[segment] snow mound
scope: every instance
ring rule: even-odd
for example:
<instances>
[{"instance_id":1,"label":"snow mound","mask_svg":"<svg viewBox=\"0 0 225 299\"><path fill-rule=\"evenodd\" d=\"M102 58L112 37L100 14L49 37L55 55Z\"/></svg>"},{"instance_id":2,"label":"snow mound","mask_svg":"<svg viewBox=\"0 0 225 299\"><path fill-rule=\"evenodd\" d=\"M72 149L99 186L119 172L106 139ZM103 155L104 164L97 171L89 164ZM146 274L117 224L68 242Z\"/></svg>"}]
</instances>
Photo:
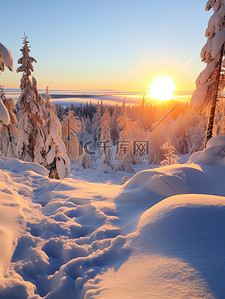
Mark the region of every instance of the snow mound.
<instances>
[{"instance_id":1,"label":"snow mound","mask_svg":"<svg viewBox=\"0 0 225 299\"><path fill-rule=\"evenodd\" d=\"M179 193L188 193L189 191L186 180L186 175L181 170L182 168L178 166L172 165L173 166L168 166L155 169L151 169L139 172L126 184L126 189L134 189L138 188L143 187L147 190L154 192L163 196L170 196ZM180 169L176 175L174 172L175 169Z\"/></svg>"},{"instance_id":2,"label":"snow mound","mask_svg":"<svg viewBox=\"0 0 225 299\"><path fill-rule=\"evenodd\" d=\"M136 232L128 236L127 246L131 247L131 253L129 257L123 264L117 272L110 269L99 278L100 284L96 298L107 298L107 299L118 298L224 298L225 294L224 284L225 276L225 260L224 255L225 237L225 202L223 197L208 195L189 194L170 197L162 201L146 211L141 217Z\"/></svg>"},{"instance_id":3,"label":"snow mound","mask_svg":"<svg viewBox=\"0 0 225 299\"><path fill-rule=\"evenodd\" d=\"M207 143L207 148L213 147L216 146L224 146L225 148L225 136L218 136L211 138Z\"/></svg>"},{"instance_id":4,"label":"snow mound","mask_svg":"<svg viewBox=\"0 0 225 299\"><path fill-rule=\"evenodd\" d=\"M192 247L196 247L198 242L208 242L216 238L221 239L221 249L225 244L225 238L220 238L225 232L225 204L224 197L210 195L190 194L184 194L170 197L165 199L146 211L141 217L137 227L138 236L134 240L141 240L142 245L146 248L152 248L158 244L162 245L161 250L167 250L167 248L172 247L175 243L180 244L177 248L179 252L182 248L186 251ZM218 243L217 241L217 247L219 251ZM208 246L205 250L209 250Z\"/></svg>"},{"instance_id":5,"label":"snow mound","mask_svg":"<svg viewBox=\"0 0 225 299\"><path fill-rule=\"evenodd\" d=\"M108 164L104 163L100 163L100 164L97 170L96 169L97 174L105 173L112 174L115 172L113 170Z\"/></svg>"},{"instance_id":6,"label":"snow mound","mask_svg":"<svg viewBox=\"0 0 225 299\"><path fill-rule=\"evenodd\" d=\"M216 136L208 141L207 146L207 148L201 152L194 153L189 159L188 162L189 163L208 164L211 165L225 166L225 136Z\"/></svg>"},{"instance_id":7,"label":"snow mound","mask_svg":"<svg viewBox=\"0 0 225 299\"><path fill-rule=\"evenodd\" d=\"M49 171L44 167L39 164L30 162L25 162L18 159L14 158L9 159L9 158L0 157L0 161L1 169L4 170L10 171L15 173L19 173L23 174L27 172L32 172L41 176L48 176Z\"/></svg>"},{"instance_id":8,"label":"snow mound","mask_svg":"<svg viewBox=\"0 0 225 299\"><path fill-rule=\"evenodd\" d=\"M210 195L189 194L185 195L180 195L167 198L145 212L140 219L136 236L131 239L132 247L134 246L143 252L156 253L166 257L179 259L185 262L196 270L196 275L201 277L205 281L207 286L212 293L216 294L216 298L221 298L225 296L224 282L225 278L225 260L224 255L225 237L225 204L224 197Z\"/></svg>"}]
</instances>

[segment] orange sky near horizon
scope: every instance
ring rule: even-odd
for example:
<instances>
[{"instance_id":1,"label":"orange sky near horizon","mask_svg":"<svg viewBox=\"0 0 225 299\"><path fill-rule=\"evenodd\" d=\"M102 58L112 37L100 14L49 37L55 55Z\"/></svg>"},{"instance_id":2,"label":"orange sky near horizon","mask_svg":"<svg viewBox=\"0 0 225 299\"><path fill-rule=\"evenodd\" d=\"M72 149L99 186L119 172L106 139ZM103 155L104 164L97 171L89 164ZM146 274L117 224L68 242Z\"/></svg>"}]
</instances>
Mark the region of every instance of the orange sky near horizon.
<instances>
[{"instance_id":1,"label":"orange sky near horizon","mask_svg":"<svg viewBox=\"0 0 225 299\"><path fill-rule=\"evenodd\" d=\"M35 64L34 66L35 70L32 75L37 79L38 84L38 88L43 89L47 86L51 89L80 90L94 90L107 89L123 91L140 92L149 92L149 86L156 77L161 76L166 76L170 77L174 80L176 87L176 91L194 91L195 87L195 81L200 69L195 72L191 69L186 68L182 70L181 68L177 67L178 72L173 69L157 68L155 70L149 71L148 67L144 66L140 66L132 70L127 70L127 72L109 73L102 77L94 76L93 72L78 74L72 72L68 75L68 70L64 70L67 74L66 80L64 80L63 71L59 74L55 73L53 74L47 71L42 70L41 66ZM13 73L7 70L1 74L0 80L2 85L6 88L19 88L20 83L21 73L17 74L15 68Z\"/></svg>"}]
</instances>

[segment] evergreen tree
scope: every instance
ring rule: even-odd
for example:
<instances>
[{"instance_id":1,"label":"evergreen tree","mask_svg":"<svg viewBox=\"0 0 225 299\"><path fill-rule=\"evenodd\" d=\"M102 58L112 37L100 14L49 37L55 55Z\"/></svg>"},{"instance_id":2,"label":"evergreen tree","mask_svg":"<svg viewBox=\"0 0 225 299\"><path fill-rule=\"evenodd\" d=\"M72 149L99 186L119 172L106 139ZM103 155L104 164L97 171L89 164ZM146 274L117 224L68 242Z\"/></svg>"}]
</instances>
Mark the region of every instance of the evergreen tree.
<instances>
[{"instance_id":1,"label":"evergreen tree","mask_svg":"<svg viewBox=\"0 0 225 299\"><path fill-rule=\"evenodd\" d=\"M78 138L79 140L79 144L81 141L85 142L86 140L86 134L85 125L85 121L84 117L81 117L80 122L80 128L78 136L80 138Z\"/></svg>"},{"instance_id":2,"label":"evergreen tree","mask_svg":"<svg viewBox=\"0 0 225 299\"><path fill-rule=\"evenodd\" d=\"M205 146L208 140L212 137L214 121L215 117L216 105L218 98L218 93L221 97L221 91L224 87L224 80L225 78L224 73L225 61L223 61L224 51L225 36L224 31L225 25L224 16L225 6L225 2L220 0L208 0L206 6L206 11L213 9L214 12L209 21L208 24L205 35L207 38L207 42L201 51L201 55L202 61L206 63L206 67L200 74L196 81L196 89L192 97L191 102L193 106L204 108L210 106L210 112L207 131L206 135Z\"/></svg>"},{"instance_id":3,"label":"evergreen tree","mask_svg":"<svg viewBox=\"0 0 225 299\"><path fill-rule=\"evenodd\" d=\"M45 125L43 130L45 137L45 158L44 165L49 171L49 177L56 179L61 179L65 177L70 171L70 163L69 158L66 152L66 148L61 138L61 125L59 120L55 112L55 106L50 102L51 98L48 91L48 88L46 88L44 111L45 111Z\"/></svg>"},{"instance_id":4,"label":"evergreen tree","mask_svg":"<svg viewBox=\"0 0 225 299\"><path fill-rule=\"evenodd\" d=\"M167 165L176 164L178 160L179 159L180 159L175 153L175 149L173 145L171 143L169 138L168 140L164 145L163 143L162 149L164 152L165 158L160 164L164 166Z\"/></svg>"},{"instance_id":5,"label":"evergreen tree","mask_svg":"<svg viewBox=\"0 0 225 299\"><path fill-rule=\"evenodd\" d=\"M112 145L111 140L111 136L110 132L111 126L111 121L109 112L106 106L105 111L105 112L102 117L101 122L101 146L100 150L101 154L101 162L104 163L105 163L111 166L112 165L111 148Z\"/></svg>"},{"instance_id":6,"label":"evergreen tree","mask_svg":"<svg viewBox=\"0 0 225 299\"><path fill-rule=\"evenodd\" d=\"M64 115L62 123L61 121L62 131L62 137L64 144L65 144L67 153L72 162L75 158L77 158L79 150L79 143L77 134L80 132L81 128L81 123L75 115L75 111L69 110L66 115Z\"/></svg>"},{"instance_id":7,"label":"evergreen tree","mask_svg":"<svg viewBox=\"0 0 225 299\"><path fill-rule=\"evenodd\" d=\"M18 122L15 113L16 109L14 103L14 101L10 98L6 98L3 87L0 87L0 98L6 108L9 115L9 117L10 121L8 125L3 122L0 122L0 136L1 134L0 143L0 150L4 156L9 158L14 157L15 157L15 142L17 134L17 124Z\"/></svg>"},{"instance_id":8,"label":"evergreen tree","mask_svg":"<svg viewBox=\"0 0 225 299\"><path fill-rule=\"evenodd\" d=\"M60 121L62 121L64 116L66 112L65 113L65 108L62 106L58 104L55 105L57 115Z\"/></svg>"},{"instance_id":9,"label":"evergreen tree","mask_svg":"<svg viewBox=\"0 0 225 299\"><path fill-rule=\"evenodd\" d=\"M118 106L116 105L112 115L111 124L111 134L112 142L114 146L116 145L119 139L119 134L118 117Z\"/></svg>"},{"instance_id":10,"label":"evergreen tree","mask_svg":"<svg viewBox=\"0 0 225 299\"><path fill-rule=\"evenodd\" d=\"M44 161L44 135L42 129L44 125L44 114L41 97L37 96L37 92L35 84L36 80L32 80L31 74L34 70L33 67L33 63L37 61L29 55L30 51L29 42L25 35L23 43L23 48L21 49L22 57L18 60L18 64L22 64L17 68L17 72L22 72L22 77L20 82L21 94L19 98L19 105L21 109L19 117L18 131L17 148L17 155L19 159L26 161L30 161L39 163L43 165Z\"/></svg>"},{"instance_id":11,"label":"evergreen tree","mask_svg":"<svg viewBox=\"0 0 225 299\"><path fill-rule=\"evenodd\" d=\"M0 43L0 71L4 72L6 66L10 71L13 71L14 63L13 58L9 49L7 49L4 45ZM7 109L4 104L2 100L0 98L0 121L7 125L11 122L10 121L9 115Z\"/></svg>"},{"instance_id":12,"label":"evergreen tree","mask_svg":"<svg viewBox=\"0 0 225 299\"><path fill-rule=\"evenodd\" d=\"M77 157L78 162L77 166L82 168L85 169L89 168L93 168L93 164L89 154L87 153L88 147L87 145L83 150L82 156L81 154L78 158Z\"/></svg>"},{"instance_id":13,"label":"evergreen tree","mask_svg":"<svg viewBox=\"0 0 225 299\"><path fill-rule=\"evenodd\" d=\"M99 104L99 101L97 104L97 111L94 118L93 135L95 144L99 145L101 137L101 108Z\"/></svg>"},{"instance_id":14,"label":"evergreen tree","mask_svg":"<svg viewBox=\"0 0 225 299\"><path fill-rule=\"evenodd\" d=\"M89 116L89 114L85 120L85 130L87 134L91 135L92 133L92 124Z\"/></svg>"}]
</instances>

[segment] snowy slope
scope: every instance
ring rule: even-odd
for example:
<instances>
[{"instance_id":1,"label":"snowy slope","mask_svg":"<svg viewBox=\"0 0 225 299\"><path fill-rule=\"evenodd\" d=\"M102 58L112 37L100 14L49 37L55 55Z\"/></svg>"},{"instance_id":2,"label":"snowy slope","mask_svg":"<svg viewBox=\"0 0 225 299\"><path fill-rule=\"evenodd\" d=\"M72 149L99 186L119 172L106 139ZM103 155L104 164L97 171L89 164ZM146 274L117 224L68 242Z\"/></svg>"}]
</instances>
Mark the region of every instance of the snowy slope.
<instances>
[{"instance_id":1,"label":"snowy slope","mask_svg":"<svg viewBox=\"0 0 225 299\"><path fill-rule=\"evenodd\" d=\"M47 171L37 164L21 162L17 160L0 158L0 187L3 195L0 210L5 212L1 215L0 228L6 232L7 237L0 235L2 248L9 248L9 251L3 250L4 258L0 259L0 270L4 278L0 280L0 298L116 298L225 298L225 263L223 251L225 240L225 186L224 182L225 172L223 161L225 154L225 143L217 139L202 153L195 154L187 164L179 164L137 172L125 185L113 184L114 179L118 182L119 173L109 174L87 170L82 172L82 180L79 179L79 171L74 171L73 175L60 183L47 177ZM200 159L202 154L205 159Z\"/></svg>"}]
</instances>

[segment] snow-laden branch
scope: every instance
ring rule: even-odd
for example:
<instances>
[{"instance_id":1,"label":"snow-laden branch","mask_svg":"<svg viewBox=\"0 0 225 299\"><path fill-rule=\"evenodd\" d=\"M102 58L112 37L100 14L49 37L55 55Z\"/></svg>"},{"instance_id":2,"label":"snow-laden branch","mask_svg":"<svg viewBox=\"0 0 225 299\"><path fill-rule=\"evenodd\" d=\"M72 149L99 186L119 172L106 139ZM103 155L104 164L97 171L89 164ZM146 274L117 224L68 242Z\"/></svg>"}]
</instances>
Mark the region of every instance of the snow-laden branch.
<instances>
[{"instance_id":1,"label":"snow-laden branch","mask_svg":"<svg viewBox=\"0 0 225 299\"><path fill-rule=\"evenodd\" d=\"M0 72L1 70L3 72L5 69L6 66L10 71L13 71L14 63L12 55L10 51L10 50L7 49L4 45L0 43Z\"/></svg>"}]
</instances>

